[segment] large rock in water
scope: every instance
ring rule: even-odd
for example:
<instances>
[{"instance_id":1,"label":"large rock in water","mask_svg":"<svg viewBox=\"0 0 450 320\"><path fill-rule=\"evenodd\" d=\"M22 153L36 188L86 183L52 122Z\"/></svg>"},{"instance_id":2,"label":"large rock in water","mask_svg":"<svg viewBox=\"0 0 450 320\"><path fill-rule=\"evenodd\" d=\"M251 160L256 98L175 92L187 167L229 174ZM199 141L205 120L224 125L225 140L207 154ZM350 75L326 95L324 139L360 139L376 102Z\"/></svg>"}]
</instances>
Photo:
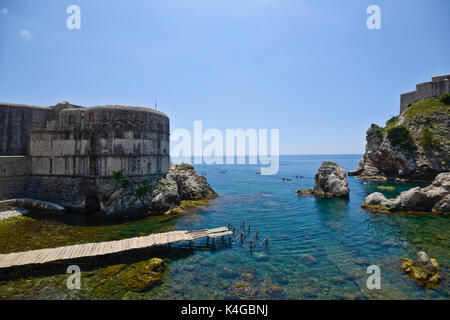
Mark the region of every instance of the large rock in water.
<instances>
[{"instance_id":1,"label":"large rock in water","mask_svg":"<svg viewBox=\"0 0 450 320\"><path fill-rule=\"evenodd\" d=\"M400 211L431 212L446 215L450 215L450 172L446 172L438 175L430 186L424 188L416 187L403 192L394 200L388 200L379 192L373 193L367 196L362 206L362 207L375 212L393 212Z\"/></svg>"},{"instance_id":2,"label":"large rock in water","mask_svg":"<svg viewBox=\"0 0 450 320\"><path fill-rule=\"evenodd\" d=\"M210 199L218 196L217 195L207 182L206 177L197 174L192 165L184 163L180 164L172 164L169 172L167 176L167 180L173 181L177 184L178 188L178 192L181 200L195 200Z\"/></svg>"},{"instance_id":3,"label":"large rock in water","mask_svg":"<svg viewBox=\"0 0 450 320\"><path fill-rule=\"evenodd\" d=\"M430 258L428 256L424 251L420 251L414 260L406 258L401 259L403 262L401 267L404 272L408 274L413 280L417 282L421 285L434 285L440 282L440 277L439 273L440 269L439 265L436 259Z\"/></svg>"},{"instance_id":4,"label":"large rock in water","mask_svg":"<svg viewBox=\"0 0 450 320\"><path fill-rule=\"evenodd\" d=\"M450 107L442 103L437 99L433 98L414 103L403 111L402 114L389 120L384 128L373 123L367 131L366 138L367 142L365 153L357 169L349 172L349 174L363 179L376 180L390 180L420 182L431 182L440 173L450 171L450 163L449 159L450 149L449 131L450 125ZM402 135L398 135L399 131Z\"/></svg>"},{"instance_id":5,"label":"large rock in water","mask_svg":"<svg viewBox=\"0 0 450 320\"><path fill-rule=\"evenodd\" d=\"M315 176L315 181L314 194L318 196L341 197L347 198L349 195L350 190L348 186L348 182L346 176L346 172L343 167L338 164L334 162L328 161L324 161Z\"/></svg>"},{"instance_id":6,"label":"large rock in water","mask_svg":"<svg viewBox=\"0 0 450 320\"><path fill-rule=\"evenodd\" d=\"M204 176L197 175L193 166L189 164L183 163L181 164L172 164L166 178L159 181L158 185L153 194L153 199L151 203L151 207L152 213L163 213L178 206L182 200L202 200L216 198L218 195L211 187Z\"/></svg>"}]
</instances>

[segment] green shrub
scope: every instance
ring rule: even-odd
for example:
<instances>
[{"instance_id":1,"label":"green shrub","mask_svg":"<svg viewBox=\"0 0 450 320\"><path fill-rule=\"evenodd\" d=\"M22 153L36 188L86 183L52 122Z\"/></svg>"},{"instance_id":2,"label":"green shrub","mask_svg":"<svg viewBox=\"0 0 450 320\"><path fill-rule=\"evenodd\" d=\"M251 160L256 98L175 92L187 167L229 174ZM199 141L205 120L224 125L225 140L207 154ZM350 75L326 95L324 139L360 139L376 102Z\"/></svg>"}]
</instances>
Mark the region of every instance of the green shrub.
<instances>
[{"instance_id":1,"label":"green shrub","mask_svg":"<svg viewBox=\"0 0 450 320\"><path fill-rule=\"evenodd\" d=\"M118 171L114 171L112 172L113 176L113 179L117 181L119 181L123 179L124 177L124 169L122 169Z\"/></svg>"},{"instance_id":2,"label":"green shrub","mask_svg":"<svg viewBox=\"0 0 450 320\"><path fill-rule=\"evenodd\" d=\"M386 126L387 127L389 127L395 125L397 123L399 116L393 116L393 117L388 120L387 119Z\"/></svg>"},{"instance_id":3,"label":"green shrub","mask_svg":"<svg viewBox=\"0 0 450 320\"><path fill-rule=\"evenodd\" d=\"M422 134L420 140L421 145L426 149L430 150L434 150L436 148L436 144L437 140L433 138L433 136L432 132L429 127L425 127L422 131Z\"/></svg>"},{"instance_id":4,"label":"green shrub","mask_svg":"<svg viewBox=\"0 0 450 320\"><path fill-rule=\"evenodd\" d=\"M400 125L401 126L396 126L389 129L388 129L387 133L387 137L389 140L392 146L398 146L408 150L412 150L414 147L414 143L409 130L406 126Z\"/></svg>"},{"instance_id":5,"label":"green shrub","mask_svg":"<svg viewBox=\"0 0 450 320\"><path fill-rule=\"evenodd\" d=\"M446 105L450 105L450 95L449 93L446 93L442 94L442 95L439 100Z\"/></svg>"},{"instance_id":6,"label":"green shrub","mask_svg":"<svg viewBox=\"0 0 450 320\"><path fill-rule=\"evenodd\" d=\"M383 128L378 128L376 131L376 135L381 138L382 138L384 134L383 133Z\"/></svg>"}]
</instances>

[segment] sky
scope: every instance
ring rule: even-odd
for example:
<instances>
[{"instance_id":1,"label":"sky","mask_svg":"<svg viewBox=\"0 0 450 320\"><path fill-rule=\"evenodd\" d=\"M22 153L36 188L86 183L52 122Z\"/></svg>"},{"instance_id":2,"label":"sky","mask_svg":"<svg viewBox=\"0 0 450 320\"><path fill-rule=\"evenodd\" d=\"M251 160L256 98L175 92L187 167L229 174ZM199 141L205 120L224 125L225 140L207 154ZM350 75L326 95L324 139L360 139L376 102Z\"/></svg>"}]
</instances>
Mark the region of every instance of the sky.
<instances>
[{"instance_id":1,"label":"sky","mask_svg":"<svg viewBox=\"0 0 450 320\"><path fill-rule=\"evenodd\" d=\"M171 131L182 127L192 131L195 119L203 121L203 129L280 129L280 154L359 154L364 152L365 132L372 122L382 125L391 117L398 114L401 93L412 91L417 83L428 81L435 75L450 73L449 50L450 0L419 1L415 0L178 0L40 0L0 0L0 101L14 103L49 106L64 101L83 106L114 104L154 107L155 96L160 109L171 118ZM369 30L365 24L370 15L366 11L369 5L378 5L381 11L381 29ZM65 10L71 5L78 5L81 13L81 29L67 29L66 21L70 15Z\"/></svg>"}]
</instances>

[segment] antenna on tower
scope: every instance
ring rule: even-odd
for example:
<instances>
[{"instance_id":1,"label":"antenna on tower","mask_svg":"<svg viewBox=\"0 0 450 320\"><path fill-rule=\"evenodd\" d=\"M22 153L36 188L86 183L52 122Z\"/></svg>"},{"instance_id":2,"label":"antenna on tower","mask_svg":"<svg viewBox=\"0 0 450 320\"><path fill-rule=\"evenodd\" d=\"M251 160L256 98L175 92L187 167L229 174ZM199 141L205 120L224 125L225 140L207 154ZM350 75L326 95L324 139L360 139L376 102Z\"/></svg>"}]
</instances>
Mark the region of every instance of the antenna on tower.
<instances>
[{"instance_id":1,"label":"antenna on tower","mask_svg":"<svg viewBox=\"0 0 450 320\"><path fill-rule=\"evenodd\" d=\"M155 108L157 111L157 101L155 96Z\"/></svg>"}]
</instances>

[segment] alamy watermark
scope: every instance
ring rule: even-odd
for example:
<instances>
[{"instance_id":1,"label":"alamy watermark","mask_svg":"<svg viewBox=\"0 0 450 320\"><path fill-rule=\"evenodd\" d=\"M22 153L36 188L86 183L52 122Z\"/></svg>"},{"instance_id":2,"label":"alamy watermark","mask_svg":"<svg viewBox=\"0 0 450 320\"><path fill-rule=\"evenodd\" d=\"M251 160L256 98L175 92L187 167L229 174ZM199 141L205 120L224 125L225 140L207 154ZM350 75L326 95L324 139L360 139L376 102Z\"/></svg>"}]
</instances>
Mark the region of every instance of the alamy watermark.
<instances>
[{"instance_id":1,"label":"alamy watermark","mask_svg":"<svg viewBox=\"0 0 450 320\"><path fill-rule=\"evenodd\" d=\"M367 278L366 285L369 290L379 289L377 290L381 289L381 271L379 266L377 265L372 265L367 268L367 274L372 274Z\"/></svg>"},{"instance_id":2,"label":"alamy watermark","mask_svg":"<svg viewBox=\"0 0 450 320\"><path fill-rule=\"evenodd\" d=\"M66 9L66 13L71 15L67 18L66 23L66 25L69 30L72 30L77 29L77 30L81 29L81 10L79 6L77 5L71 5Z\"/></svg>"},{"instance_id":3,"label":"alamy watermark","mask_svg":"<svg viewBox=\"0 0 450 320\"><path fill-rule=\"evenodd\" d=\"M81 287L81 270L79 266L77 265L70 265L67 269L67 274L71 274L68 278L66 284L68 289L71 290L79 290Z\"/></svg>"},{"instance_id":4,"label":"alamy watermark","mask_svg":"<svg viewBox=\"0 0 450 320\"><path fill-rule=\"evenodd\" d=\"M261 175L274 175L278 173L279 167L279 129L246 129L226 129L225 134L218 129L212 128L203 131L203 121L194 121L194 127L193 136L189 130L181 128L174 130L171 135L171 156L175 158L179 157L185 159L189 162L193 158L194 164L246 164L248 159L248 164L261 164L260 171Z\"/></svg>"},{"instance_id":5,"label":"alamy watermark","mask_svg":"<svg viewBox=\"0 0 450 320\"><path fill-rule=\"evenodd\" d=\"M371 5L367 8L366 13L370 15L367 19L366 24L367 28L370 30L380 30L381 28L381 10L379 6L377 5Z\"/></svg>"}]
</instances>

